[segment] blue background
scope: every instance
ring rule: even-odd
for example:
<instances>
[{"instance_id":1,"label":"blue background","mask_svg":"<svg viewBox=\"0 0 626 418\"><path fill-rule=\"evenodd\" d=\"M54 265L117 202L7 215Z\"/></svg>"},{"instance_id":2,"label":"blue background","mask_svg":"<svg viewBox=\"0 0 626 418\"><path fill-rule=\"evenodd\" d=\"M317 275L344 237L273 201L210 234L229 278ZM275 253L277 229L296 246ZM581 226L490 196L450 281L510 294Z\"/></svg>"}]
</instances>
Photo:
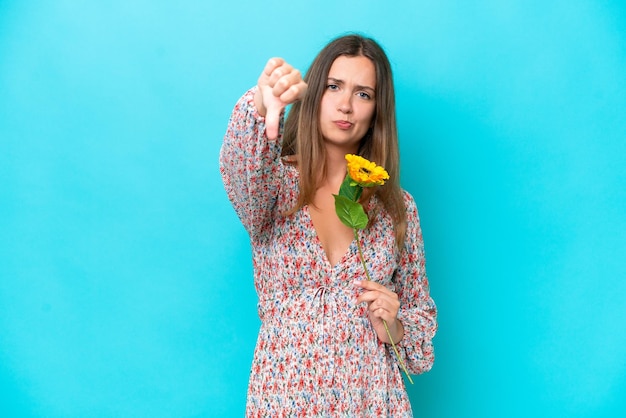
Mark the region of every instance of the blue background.
<instances>
[{"instance_id":1,"label":"blue background","mask_svg":"<svg viewBox=\"0 0 626 418\"><path fill-rule=\"evenodd\" d=\"M224 193L218 170L218 152L233 104L254 83L269 56L282 56L304 71L326 41L349 30L372 35L387 49L395 72L402 157L402 185L416 197L422 220L432 292L440 310L435 367L408 388L417 417L621 417L626 412L626 25L626 7L621 0L525 1L321 1L298 4L290 1L54 1L0 0L0 417L243 417L248 376L258 325L248 240Z\"/></svg>"}]
</instances>

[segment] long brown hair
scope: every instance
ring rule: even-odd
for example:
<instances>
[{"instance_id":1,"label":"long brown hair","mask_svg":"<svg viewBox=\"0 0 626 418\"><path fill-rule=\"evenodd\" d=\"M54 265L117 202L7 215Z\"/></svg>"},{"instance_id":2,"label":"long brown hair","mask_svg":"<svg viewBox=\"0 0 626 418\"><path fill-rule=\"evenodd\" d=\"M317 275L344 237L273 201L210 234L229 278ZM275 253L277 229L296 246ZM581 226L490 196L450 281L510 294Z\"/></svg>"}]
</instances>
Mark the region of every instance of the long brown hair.
<instances>
[{"instance_id":1,"label":"long brown hair","mask_svg":"<svg viewBox=\"0 0 626 418\"><path fill-rule=\"evenodd\" d=\"M399 181L399 155L395 108L395 95L391 67L385 52L374 39L352 34L334 39L321 50L311 65L304 78L309 87L304 98L292 105L285 122L283 137L282 156L295 155L300 173L300 189L299 200L291 213L311 202L320 182L320 172L323 179L326 175L326 154L320 124L320 108L321 100L326 88L330 68L337 57L342 56L354 57L361 56L369 58L375 66L376 78L376 104L372 127L361 141L358 154L384 167L391 177L383 186L373 189L366 189L361 200L365 201L374 193L380 200L393 219L397 246L402 247L406 230L406 211Z\"/></svg>"}]
</instances>

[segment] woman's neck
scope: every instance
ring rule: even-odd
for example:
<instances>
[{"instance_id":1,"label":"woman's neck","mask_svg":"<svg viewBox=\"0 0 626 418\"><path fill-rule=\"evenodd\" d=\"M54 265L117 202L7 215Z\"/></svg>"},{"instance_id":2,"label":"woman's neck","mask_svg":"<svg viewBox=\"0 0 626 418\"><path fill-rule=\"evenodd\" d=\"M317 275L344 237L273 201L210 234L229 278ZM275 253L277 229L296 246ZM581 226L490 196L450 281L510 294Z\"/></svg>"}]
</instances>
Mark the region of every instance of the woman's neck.
<instances>
[{"instance_id":1,"label":"woman's neck","mask_svg":"<svg viewBox=\"0 0 626 418\"><path fill-rule=\"evenodd\" d=\"M346 175L346 164L345 155L349 153L353 153L356 151L346 151L348 150L332 147L328 147L326 150L326 183L334 188L338 188Z\"/></svg>"}]
</instances>

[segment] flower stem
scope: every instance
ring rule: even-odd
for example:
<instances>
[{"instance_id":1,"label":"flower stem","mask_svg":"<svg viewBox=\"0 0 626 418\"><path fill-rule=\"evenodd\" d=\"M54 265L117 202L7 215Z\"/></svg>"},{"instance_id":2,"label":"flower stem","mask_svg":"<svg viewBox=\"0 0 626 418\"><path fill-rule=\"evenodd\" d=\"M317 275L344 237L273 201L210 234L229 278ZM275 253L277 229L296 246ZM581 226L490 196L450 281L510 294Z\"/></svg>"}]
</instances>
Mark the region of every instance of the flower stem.
<instances>
[{"instance_id":1,"label":"flower stem","mask_svg":"<svg viewBox=\"0 0 626 418\"><path fill-rule=\"evenodd\" d=\"M355 227L353 230L359 254L359 258L361 262L365 272L368 281L371 281L371 278L365 262L359 237L358 232L358 231Z\"/></svg>"},{"instance_id":2,"label":"flower stem","mask_svg":"<svg viewBox=\"0 0 626 418\"><path fill-rule=\"evenodd\" d=\"M391 343L396 356L400 362L402 368L410 383L413 384L413 382L410 376L403 360L398 351L394 341L390 333L387 322L383 319L382 319L387 335ZM353 228L359 254L360 259L366 275L368 281L372 281L364 259L357 228Z\"/></svg>"},{"instance_id":3,"label":"flower stem","mask_svg":"<svg viewBox=\"0 0 626 418\"><path fill-rule=\"evenodd\" d=\"M403 360L399 353L391 335L386 321L383 318L383 323L388 336L392 344L392 346L396 355L400 362L402 368L407 378L411 384L415 383L412 380L410 375L407 370Z\"/></svg>"}]
</instances>

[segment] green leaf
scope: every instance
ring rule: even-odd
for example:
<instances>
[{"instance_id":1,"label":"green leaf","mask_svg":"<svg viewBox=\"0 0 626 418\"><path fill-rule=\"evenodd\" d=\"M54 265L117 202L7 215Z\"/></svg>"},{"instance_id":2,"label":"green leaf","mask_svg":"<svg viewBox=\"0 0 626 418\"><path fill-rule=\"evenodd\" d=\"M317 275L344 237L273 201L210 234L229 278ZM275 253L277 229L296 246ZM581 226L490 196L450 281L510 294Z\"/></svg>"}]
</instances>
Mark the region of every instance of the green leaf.
<instances>
[{"instance_id":1,"label":"green leaf","mask_svg":"<svg viewBox=\"0 0 626 418\"><path fill-rule=\"evenodd\" d=\"M357 202L361 195L363 189L356 183L347 175L341 185L338 194L347 198L352 201Z\"/></svg>"},{"instance_id":2,"label":"green leaf","mask_svg":"<svg viewBox=\"0 0 626 418\"><path fill-rule=\"evenodd\" d=\"M337 215L344 225L354 229L363 229L367 226L368 218L361 204L341 195L333 195L335 199L335 207Z\"/></svg>"}]
</instances>

